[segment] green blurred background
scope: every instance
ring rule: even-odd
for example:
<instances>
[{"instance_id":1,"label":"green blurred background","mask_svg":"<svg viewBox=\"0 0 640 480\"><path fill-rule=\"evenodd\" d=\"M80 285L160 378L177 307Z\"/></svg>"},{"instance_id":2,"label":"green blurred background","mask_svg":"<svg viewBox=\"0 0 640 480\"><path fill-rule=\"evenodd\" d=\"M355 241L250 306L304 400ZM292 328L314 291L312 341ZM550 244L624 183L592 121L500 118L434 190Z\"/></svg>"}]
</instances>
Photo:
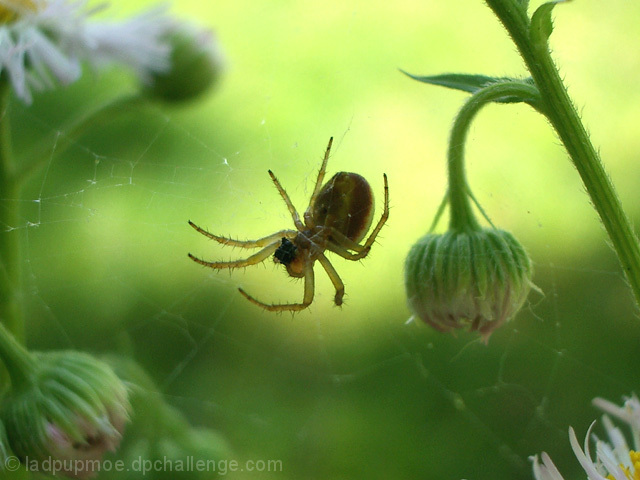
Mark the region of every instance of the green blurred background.
<instances>
[{"instance_id":1,"label":"green blurred background","mask_svg":"<svg viewBox=\"0 0 640 480\"><path fill-rule=\"evenodd\" d=\"M445 156L449 127L465 96L461 93L420 84L399 73L398 68L417 74L464 72L501 76L525 74L514 47L481 0L368 2L364 1L180 1L171 12L213 29L226 59L226 70L215 91L195 102L177 107L157 105L133 110L92 128L60 156L55 150L68 122L105 101L133 89L133 81L123 72L93 75L64 90L39 95L31 109L13 113L17 150L26 149L34 138L50 137L52 146L46 168L25 187L22 215L29 345L43 349L69 347L98 352L123 351L135 357L157 381L169 403L181 409L194 424L215 428L227 438L238 459L278 459L284 464L282 473L235 473L233 478L341 479L435 478L456 479L531 478L528 456L547 450L568 478L581 474L568 446L567 427L573 425L581 437L598 413L589 403L597 395L617 401L638 388L640 322L612 251L575 171L546 122L525 105L489 106L472 128L467 149L468 176L475 194L496 225L513 232L528 249L536 267L535 281L545 294L534 293L518 317L493 335L487 347L465 332L453 337L405 323L409 316L403 292L403 262L408 249L428 228L446 188ZM381 212L382 172L389 176L391 216L370 256L362 262L333 261L348 289L344 307L332 306L333 286L318 268L315 303L296 316L264 313L237 294L238 285L267 303L301 299L303 287L271 263L230 274L203 269L186 258L187 251L210 260L238 258L245 252L212 244L186 225L189 219L215 233L253 239L293 225L266 172L272 168L300 210L305 208L329 136L336 137L328 171L356 171L368 179L377 197L377 215ZM556 60L632 219L638 220L639 149L640 2L581 0L557 8L552 45ZM122 16L153 3L118 0L112 6Z\"/></svg>"}]
</instances>

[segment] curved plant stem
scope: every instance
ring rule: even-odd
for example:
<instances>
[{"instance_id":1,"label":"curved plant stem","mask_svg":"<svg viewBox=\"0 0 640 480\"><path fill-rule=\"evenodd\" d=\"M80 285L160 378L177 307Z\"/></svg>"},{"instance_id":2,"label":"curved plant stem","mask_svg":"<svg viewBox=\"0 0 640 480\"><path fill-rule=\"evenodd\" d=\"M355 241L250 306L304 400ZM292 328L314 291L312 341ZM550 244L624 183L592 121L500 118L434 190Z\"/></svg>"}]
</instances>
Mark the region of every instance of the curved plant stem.
<instances>
[{"instance_id":1,"label":"curved plant stem","mask_svg":"<svg viewBox=\"0 0 640 480\"><path fill-rule=\"evenodd\" d=\"M464 168L464 147L467 134L472 121L475 116L483 106L506 97L514 97L531 100L531 104L536 104L539 96L538 91L534 86L520 82L499 82L483 88L472 95L465 103L455 119L449 143L448 156L448 179L449 183L448 192L450 207L450 229L460 231L481 229L472 210L471 202L473 198L467 185Z\"/></svg>"},{"instance_id":2,"label":"curved plant stem","mask_svg":"<svg viewBox=\"0 0 640 480\"><path fill-rule=\"evenodd\" d=\"M20 240L20 231L17 227L19 223L20 189L15 177L16 167L13 156L8 106L10 95L10 89L6 80L0 80L0 227L0 322L20 341L24 340L24 320L22 300Z\"/></svg>"},{"instance_id":3,"label":"curved plant stem","mask_svg":"<svg viewBox=\"0 0 640 480\"><path fill-rule=\"evenodd\" d=\"M629 220L623 211L621 203L596 151L570 99L547 46L541 48L532 42L529 31L530 22L523 5L516 0L486 0L489 6L499 18L511 36L526 64L541 94L544 112L565 146L572 161L579 173L594 206L608 234L636 299L636 303L640 306L640 244Z\"/></svg>"}]
</instances>

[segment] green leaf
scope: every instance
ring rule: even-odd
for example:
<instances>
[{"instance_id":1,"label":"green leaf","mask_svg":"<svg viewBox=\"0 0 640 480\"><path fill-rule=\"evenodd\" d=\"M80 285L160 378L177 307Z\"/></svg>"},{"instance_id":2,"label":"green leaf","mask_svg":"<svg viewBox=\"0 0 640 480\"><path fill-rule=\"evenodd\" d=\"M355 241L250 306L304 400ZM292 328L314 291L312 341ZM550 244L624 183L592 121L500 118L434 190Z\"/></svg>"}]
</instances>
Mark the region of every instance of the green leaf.
<instances>
[{"instance_id":1,"label":"green leaf","mask_svg":"<svg viewBox=\"0 0 640 480\"><path fill-rule=\"evenodd\" d=\"M534 47L544 49L548 48L548 40L553 30L553 24L551 15L553 9L557 4L566 2L570 0L556 0L544 4L537 8L531 19L529 34Z\"/></svg>"},{"instance_id":2,"label":"green leaf","mask_svg":"<svg viewBox=\"0 0 640 480\"><path fill-rule=\"evenodd\" d=\"M402 70L400 71L413 79L423 83L441 86L470 93L472 94L490 85L509 82L519 82L534 85L532 78L519 79L506 77L494 77L476 74L445 74L430 76L419 76L411 74ZM513 103L525 101L526 102L530 100L511 96L506 96L496 101L500 103Z\"/></svg>"},{"instance_id":3,"label":"green leaf","mask_svg":"<svg viewBox=\"0 0 640 480\"><path fill-rule=\"evenodd\" d=\"M502 79L483 75L463 74L445 74L430 76L419 76L400 70L404 74L415 80L425 83L442 86L463 91L470 93L474 93L483 87L501 80Z\"/></svg>"}]
</instances>

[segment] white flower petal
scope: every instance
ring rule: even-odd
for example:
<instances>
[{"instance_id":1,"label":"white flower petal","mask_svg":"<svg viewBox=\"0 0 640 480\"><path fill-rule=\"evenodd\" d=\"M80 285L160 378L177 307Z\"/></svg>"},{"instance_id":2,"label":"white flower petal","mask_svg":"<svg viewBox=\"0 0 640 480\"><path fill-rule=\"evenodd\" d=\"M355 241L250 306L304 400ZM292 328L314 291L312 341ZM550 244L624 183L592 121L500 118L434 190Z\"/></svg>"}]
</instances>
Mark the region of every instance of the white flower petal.
<instances>
[{"instance_id":1,"label":"white flower petal","mask_svg":"<svg viewBox=\"0 0 640 480\"><path fill-rule=\"evenodd\" d=\"M87 26L85 33L85 45L91 51L87 58L94 64L100 66L116 63L127 65L131 68L142 78L147 78L151 72L162 72L168 70L170 66L170 46L164 39L174 27L174 22L164 15L165 8L157 8L121 23L109 22L96 22Z\"/></svg>"},{"instance_id":2,"label":"white flower petal","mask_svg":"<svg viewBox=\"0 0 640 480\"><path fill-rule=\"evenodd\" d=\"M593 404L605 412L628 424L631 428L634 447L636 450L640 450L640 401L635 394L630 397L626 398L622 407L602 398L596 398L593 400Z\"/></svg>"},{"instance_id":3,"label":"white flower petal","mask_svg":"<svg viewBox=\"0 0 640 480\"><path fill-rule=\"evenodd\" d=\"M44 35L36 29L32 29L26 32L25 38L29 45L26 51L31 66L38 74L39 78L47 83L49 72L53 75L57 81L64 85L74 82L81 76L81 68L77 59L67 57ZM54 84L49 81L47 87L52 88Z\"/></svg>"},{"instance_id":4,"label":"white flower petal","mask_svg":"<svg viewBox=\"0 0 640 480\"><path fill-rule=\"evenodd\" d=\"M533 460L533 464L534 478L537 480L564 480L562 476L553 462L546 452L542 452L541 456L543 464L540 466L537 455L530 458Z\"/></svg>"},{"instance_id":5,"label":"white flower petal","mask_svg":"<svg viewBox=\"0 0 640 480\"><path fill-rule=\"evenodd\" d=\"M576 457L588 476L589 480L608 480L599 473L590 457L589 453L588 440L585 443L585 448L587 455L581 448L577 439L575 432L571 426L569 430L570 443L573 451ZM588 439L590 431L594 424L592 424L587 435L587 439ZM627 480L625 479L618 479L616 476L616 480Z\"/></svg>"},{"instance_id":6,"label":"white flower petal","mask_svg":"<svg viewBox=\"0 0 640 480\"><path fill-rule=\"evenodd\" d=\"M621 462L614 453L610 446L603 442L599 441L596 444L597 457L608 473L618 480L627 480L627 477L625 473L620 467ZM624 463L628 463L628 461Z\"/></svg>"},{"instance_id":7,"label":"white flower petal","mask_svg":"<svg viewBox=\"0 0 640 480\"><path fill-rule=\"evenodd\" d=\"M24 47L15 43L10 37L7 31L1 40L7 47L6 54L3 59L3 67L6 71L16 94L20 98L26 103L30 105L32 98L29 89L27 88L26 73L24 62Z\"/></svg>"}]
</instances>

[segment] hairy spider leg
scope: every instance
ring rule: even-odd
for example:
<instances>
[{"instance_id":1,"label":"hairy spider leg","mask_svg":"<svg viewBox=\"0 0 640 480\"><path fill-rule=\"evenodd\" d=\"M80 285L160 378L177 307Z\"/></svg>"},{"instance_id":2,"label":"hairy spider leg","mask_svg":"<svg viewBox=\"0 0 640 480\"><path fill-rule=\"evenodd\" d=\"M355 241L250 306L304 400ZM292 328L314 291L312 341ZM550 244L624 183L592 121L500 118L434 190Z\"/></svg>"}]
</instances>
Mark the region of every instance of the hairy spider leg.
<instances>
[{"instance_id":1,"label":"hairy spider leg","mask_svg":"<svg viewBox=\"0 0 640 480\"><path fill-rule=\"evenodd\" d=\"M369 249L373 244L378 234L388 219L389 217L389 193L388 182L386 173L383 174L384 186L384 203L383 212L376 226L370 235L367 239L364 245L363 245L365 249Z\"/></svg>"},{"instance_id":2,"label":"hairy spider leg","mask_svg":"<svg viewBox=\"0 0 640 480\"><path fill-rule=\"evenodd\" d=\"M256 299L247 293L241 288L238 289L243 296L252 303L269 311L300 311L305 309L312 303L314 296L314 277L313 262L309 261L305 263L304 270L304 294L302 303L284 304L266 304Z\"/></svg>"},{"instance_id":3,"label":"hairy spider leg","mask_svg":"<svg viewBox=\"0 0 640 480\"><path fill-rule=\"evenodd\" d=\"M357 260L365 257L369 252L379 233L389 217L389 193L387 175L383 173L384 185L384 203L383 212L377 224L365 242L362 251L354 256L353 260Z\"/></svg>"},{"instance_id":4,"label":"hairy spider leg","mask_svg":"<svg viewBox=\"0 0 640 480\"><path fill-rule=\"evenodd\" d=\"M331 235L331 239L326 244L326 249L340 256L345 259L355 261L364 258L368 253L363 246L354 242L343 234L332 228ZM348 250L353 250L357 253L353 253Z\"/></svg>"},{"instance_id":5,"label":"hairy spider leg","mask_svg":"<svg viewBox=\"0 0 640 480\"><path fill-rule=\"evenodd\" d=\"M211 262L205 261L196 257L190 253L188 255L192 260L204 266L216 269L228 269L245 267L257 264L264 261L277 250L281 242L278 240L267 246L261 250L245 259L241 259L233 261L223 262Z\"/></svg>"},{"instance_id":6,"label":"hairy spider leg","mask_svg":"<svg viewBox=\"0 0 640 480\"><path fill-rule=\"evenodd\" d=\"M333 284L336 291L334 299L334 303L338 306L342 305L342 300L345 291L344 284L341 279L339 275L328 259L323 254L319 254L317 259L323 267Z\"/></svg>"},{"instance_id":7,"label":"hairy spider leg","mask_svg":"<svg viewBox=\"0 0 640 480\"><path fill-rule=\"evenodd\" d=\"M290 199L288 195L278 180L271 170L268 170L268 172L277 189L284 201L292 217L294 224L298 230L302 231L305 227L301 221L298 213Z\"/></svg>"},{"instance_id":8,"label":"hairy spider leg","mask_svg":"<svg viewBox=\"0 0 640 480\"><path fill-rule=\"evenodd\" d=\"M326 173L326 168L330 154L331 149L333 141L333 137L330 137L320 169L317 176L316 181L312 195L308 206L304 214L304 220L308 227L313 227L313 221L312 217L314 204L317 197L323 185L324 178Z\"/></svg>"},{"instance_id":9,"label":"hairy spider leg","mask_svg":"<svg viewBox=\"0 0 640 480\"><path fill-rule=\"evenodd\" d=\"M243 241L215 235L196 225L192 221L187 222L197 231L207 237L225 245L244 248L254 248L263 247L282 238L293 238L297 235L297 231L293 230L283 230L268 236L254 240Z\"/></svg>"}]
</instances>

